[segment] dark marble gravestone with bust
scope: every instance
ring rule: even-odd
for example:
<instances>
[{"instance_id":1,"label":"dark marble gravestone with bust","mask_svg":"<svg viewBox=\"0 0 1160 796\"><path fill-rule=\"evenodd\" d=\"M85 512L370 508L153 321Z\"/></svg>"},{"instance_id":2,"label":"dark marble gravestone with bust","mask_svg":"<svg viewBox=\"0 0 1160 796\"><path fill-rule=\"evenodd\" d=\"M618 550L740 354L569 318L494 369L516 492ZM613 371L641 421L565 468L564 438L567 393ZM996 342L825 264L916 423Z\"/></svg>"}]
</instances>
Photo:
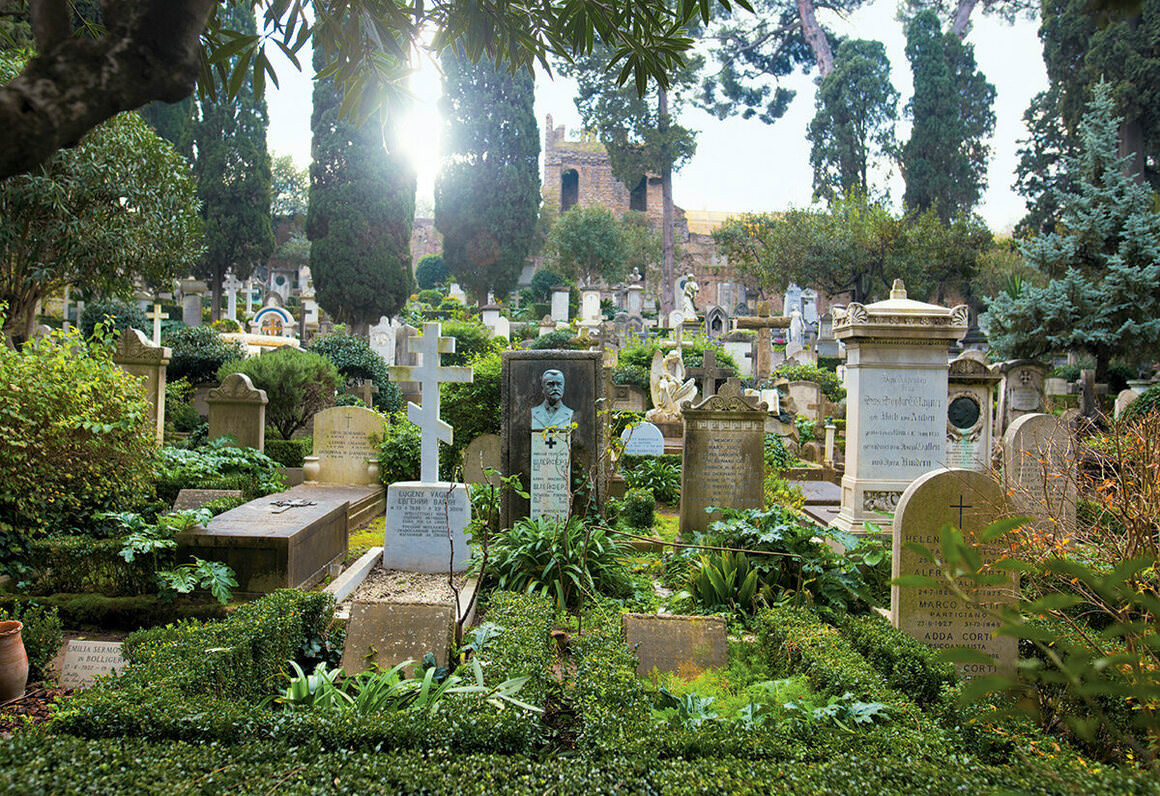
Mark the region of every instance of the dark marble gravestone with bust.
<instances>
[{"instance_id":1,"label":"dark marble gravestone with bust","mask_svg":"<svg viewBox=\"0 0 1160 796\"><path fill-rule=\"evenodd\" d=\"M502 356L501 392L502 404L501 464L504 475L519 474L523 490L528 491L532 485L532 433L543 436L545 429L534 429L533 410L541 420L545 417L559 418L571 412L566 422L573 427L570 434L552 433L552 440L543 438L544 452L559 453L563 438L568 441L573 485L577 476L590 483L592 499L602 504L605 495L606 421L601 351L540 350L536 351L505 351ZM504 527L531 513L530 501L508 490L504 493L501 520ZM563 392L554 411L545 414L545 373L558 370L563 382ZM554 466L544 471L551 475L556 475Z\"/></svg>"}]
</instances>

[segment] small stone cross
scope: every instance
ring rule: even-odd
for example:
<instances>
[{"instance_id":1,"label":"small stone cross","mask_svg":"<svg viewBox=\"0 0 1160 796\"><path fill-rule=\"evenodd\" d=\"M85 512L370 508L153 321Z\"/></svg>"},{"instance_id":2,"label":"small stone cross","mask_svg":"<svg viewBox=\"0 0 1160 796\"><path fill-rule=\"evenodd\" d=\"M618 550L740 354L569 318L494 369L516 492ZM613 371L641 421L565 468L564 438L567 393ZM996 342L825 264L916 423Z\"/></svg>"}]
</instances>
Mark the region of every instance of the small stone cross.
<instances>
[{"instance_id":1,"label":"small stone cross","mask_svg":"<svg viewBox=\"0 0 1160 796\"><path fill-rule=\"evenodd\" d=\"M782 316L772 316L769 301L760 301L757 305L757 316L743 316L736 319L737 328L756 329L758 333L753 366L754 370L754 377L760 380L768 378L772 370L772 347L771 329L776 328L787 328L790 324L790 318Z\"/></svg>"},{"instance_id":2,"label":"small stone cross","mask_svg":"<svg viewBox=\"0 0 1160 796\"><path fill-rule=\"evenodd\" d=\"M389 371L392 382L412 381L421 384L421 407L408 401L407 414L409 420L419 426L421 433L421 481L433 484L438 481L438 442L452 444L453 428L439 418L440 384L451 382L473 382L473 372L469 366L442 366L440 362L441 353L455 353L455 337L441 337L441 324L437 322L425 323L423 335L407 340L411 351L421 357L420 363L412 366L390 366Z\"/></svg>"},{"instance_id":3,"label":"small stone cross","mask_svg":"<svg viewBox=\"0 0 1160 796\"><path fill-rule=\"evenodd\" d=\"M731 370L718 366L716 362L716 351L712 349L706 349L703 355L703 364L699 367L691 367L686 370L687 375L700 379L700 393L703 398L707 398L716 394L716 384L719 379L725 379L731 376Z\"/></svg>"},{"instance_id":4,"label":"small stone cross","mask_svg":"<svg viewBox=\"0 0 1160 796\"><path fill-rule=\"evenodd\" d=\"M954 509L958 509L959 516L958 523L958 527L961 531L963 523L963 510L966 509L973 508L973 505L964 505L962 495L960 495L958 504L951 504L950 508Z\"/></svg>"},{"instance_id":5,"label":"small stone cross","mask_svg":"<svg viewBox=\"0 0 1160 796\"><path fill-rule=\"evenodd\" d=\"M153 321L153 331L152 340L155 345L161 345L161 321L169 319L168 314L162 312L160 303L154 302L152 312L146 313L146 317Z\"/></svg>"}]
</instances>

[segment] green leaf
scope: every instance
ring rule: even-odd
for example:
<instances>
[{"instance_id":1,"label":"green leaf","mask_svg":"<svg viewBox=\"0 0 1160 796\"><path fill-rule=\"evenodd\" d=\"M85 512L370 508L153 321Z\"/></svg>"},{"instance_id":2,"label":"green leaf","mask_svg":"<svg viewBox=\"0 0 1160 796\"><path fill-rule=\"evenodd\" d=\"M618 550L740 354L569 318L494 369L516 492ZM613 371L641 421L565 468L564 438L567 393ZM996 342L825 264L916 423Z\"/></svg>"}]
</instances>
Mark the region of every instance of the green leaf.
<instances>
[{"instance_id":1,"label":"green leaf","mask_svg":"<svg viewBox=\"0 0 1160 796\"><path fill-rule=\"evenodd\" d=\"M983 543L991 542L1012 531L1022 527L1032 520L1031 518L1022 516L1007 518L994 521L985 527L982 531L979 537Z\"/></svg>"}]
</instances>

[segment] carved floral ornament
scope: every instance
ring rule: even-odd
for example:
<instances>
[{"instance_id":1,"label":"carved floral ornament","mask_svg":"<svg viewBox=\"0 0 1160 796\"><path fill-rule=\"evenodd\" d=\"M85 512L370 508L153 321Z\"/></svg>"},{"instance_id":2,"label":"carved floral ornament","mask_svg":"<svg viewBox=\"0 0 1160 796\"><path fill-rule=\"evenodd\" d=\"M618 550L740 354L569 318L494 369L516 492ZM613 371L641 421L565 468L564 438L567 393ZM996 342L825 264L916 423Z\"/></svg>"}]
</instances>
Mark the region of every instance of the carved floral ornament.
<instances>
[{"instance_id":1,"label":"carved floral ornament","mask_svg":"<svg viewBox=\"0 0 1160 796\"><path fill-rule=\"evenodd\" d=\"M265 391L255 388L248 376L240 373L236 373L228 375L220 386L210 390L207 395L207 402L251 403L266 404L268 400Z\"/></svg>"},{"instance_id":2,"label":"carved floral ornament","mask_svg":"<svg viewBox=\"0 0 1160 796\"><path fill-rule=\"evenodd\" d=\"M768 411L767 403L760 401L755 401L743 395L739 379L730 378L715 395L711 396L695 406L689 401L684 402L682 406L683 410L706 411L753 412L764 413Z\"/></svg>"},{"instance_id":3,"label":"carved floral ornament","mask_svg":"<svg viewBox=\"0 0 1160 796\"><path fill-rule=\"evenodd\" d=\"M171 349L156 345L139 330L130 327L125 329L120 336L115 354L114 361L120 364L168 364L171 356Z\"/></svg>"}]
</instances>

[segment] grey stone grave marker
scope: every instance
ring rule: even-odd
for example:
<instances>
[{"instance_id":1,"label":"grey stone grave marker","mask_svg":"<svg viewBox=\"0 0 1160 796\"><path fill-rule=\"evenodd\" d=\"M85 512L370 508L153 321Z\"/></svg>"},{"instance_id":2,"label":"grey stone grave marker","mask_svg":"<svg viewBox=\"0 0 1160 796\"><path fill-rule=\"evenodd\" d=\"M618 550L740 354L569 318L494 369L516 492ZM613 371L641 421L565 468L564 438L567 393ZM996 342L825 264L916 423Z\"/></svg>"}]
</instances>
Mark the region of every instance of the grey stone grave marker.
<instances>
[{"instance_id":1,"label":"grey stone grave marker","mask_svg":"<svg viewBox=\"0 0 1160 796\"><path fill-rule=\"evenodd\" d=\"M122 642L78 640L69 640L61 670L60 685L75 688L92 684L96 677L119 671L128 664L121 653Z\"/></svg>"},{"instance_id":2,"label":"grey stone grave marker","mask_svg":"<svg viewBox=\"0 0 1160 796\"><path fill-rule=\"evenodd\" d=\"M268 401L266 391L255 388L249 376L241 373L232 373L219 386L210 390L206 399L209 410L209 427L208 438L213 439L231 434L241 446L251 447L264 452L265 412Z\"/></svg>"}]
</instances>

